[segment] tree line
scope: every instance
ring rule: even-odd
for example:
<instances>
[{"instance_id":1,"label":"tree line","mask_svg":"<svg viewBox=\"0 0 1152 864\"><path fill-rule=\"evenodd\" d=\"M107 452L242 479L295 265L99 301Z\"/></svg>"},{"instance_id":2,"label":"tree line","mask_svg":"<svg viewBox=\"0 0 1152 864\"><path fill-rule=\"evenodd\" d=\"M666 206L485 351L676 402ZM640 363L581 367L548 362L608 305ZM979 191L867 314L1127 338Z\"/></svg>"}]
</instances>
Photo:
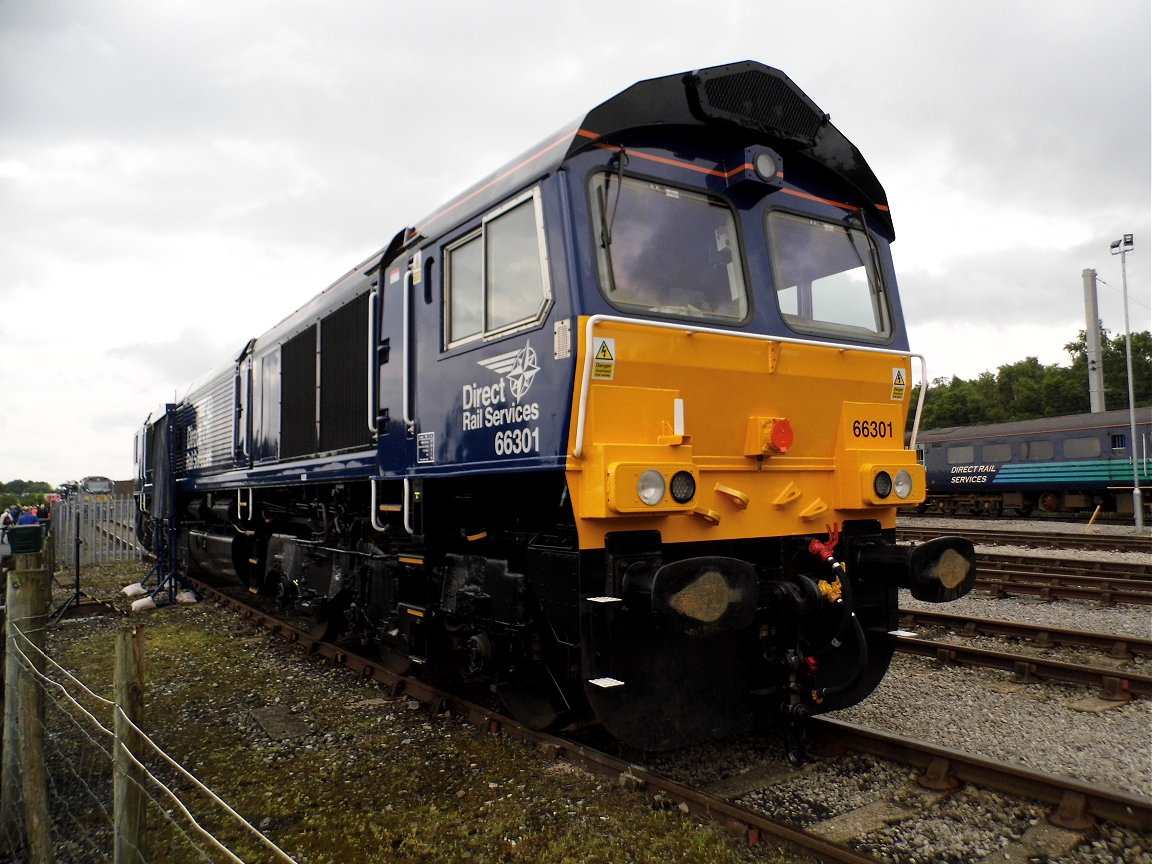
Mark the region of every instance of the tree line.
<instances>
[{"instance_id":1,"label":"tree line","mask_svg":"<svg viewBox=\"0 0 1152 864\"><path fill-rule=\"evenodd\" d=\"M47 495L55 492L55 487L46 482L38 481L14 480L5 483L0 481L0 509L5 509L15 504L36 504L43 503Z\"/></svg>"},{"instance_id":2,"label":"tree line","mask_svg":"<svg viewBox=\"0 0 1152 864\"><path fill-rule=\"evenodd\" d=\"M986 372L971 380L938 378L930 382L920 423L922 429L997 423L1090 412L1086 331L1081 330L1076 340L1063 346L1071 358L1071 366L1042 365L1035 356L1002 366L994 373ZM1105 404L1108 410L1128 408L1128 389L1124 334L1110 336L1107 330L1101 330L1101 343ZM1137 407L1152 406L1152 331L1132 333L1133 390ZM917 384L912 393L913 405L919 394ZM910 411L909 430L913 419Z\"/></svg>"}]
</instances>

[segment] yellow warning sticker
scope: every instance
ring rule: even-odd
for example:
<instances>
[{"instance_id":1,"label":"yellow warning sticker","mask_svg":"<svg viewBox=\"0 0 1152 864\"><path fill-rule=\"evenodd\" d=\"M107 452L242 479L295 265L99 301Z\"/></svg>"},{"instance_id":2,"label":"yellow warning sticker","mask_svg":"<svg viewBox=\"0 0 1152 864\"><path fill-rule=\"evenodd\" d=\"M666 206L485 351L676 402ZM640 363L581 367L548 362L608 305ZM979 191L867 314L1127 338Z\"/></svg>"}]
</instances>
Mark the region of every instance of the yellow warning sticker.
<instances>
[{"instance_id":1,"label":"yellow warning sticker","mask_svg":"<svg viewBox=\"0 0 1152 864\"><path fill-rule=\"evenodd\" d=\"M614 370L616 351L614 338L599 338L594 341L594 357L591 378L602 380L612 380L614 376Z\"/></svg>"},{"instance_id":2,"label":"yellow warning sticker","mask_svg":"<svg viewBox=\"0 0 1152 864\"><path fill-rule=\"evenodd\" d=\"M892 381L891 400L896 401L901 401L904 399L907 385L905 369L899 367L892 367Z\"/></svg>"}]
</instances>

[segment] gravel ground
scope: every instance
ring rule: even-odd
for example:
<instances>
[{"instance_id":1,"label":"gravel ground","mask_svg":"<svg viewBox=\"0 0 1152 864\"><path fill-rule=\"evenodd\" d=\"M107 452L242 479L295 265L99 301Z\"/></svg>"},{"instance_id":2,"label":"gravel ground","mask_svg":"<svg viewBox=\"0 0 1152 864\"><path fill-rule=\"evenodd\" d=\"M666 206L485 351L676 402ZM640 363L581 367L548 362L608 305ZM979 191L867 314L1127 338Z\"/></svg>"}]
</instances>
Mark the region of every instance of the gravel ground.
<instances>
[{"instance_id":1,"label":"gravel ground","mask_svg":"<svg viewBox=\"0 0 1152 864\"><path fill-rule=\"evenodd\" d=\"M966 749L973 752L1152 796L1152 701L1141 699L1115 704L1102 711L1083 710L1090 692L1084 688L1043 683L1024 685L1015 682L1010 674L991 670L940 665L931 659L898 655L889 674L870 698L838 715L866 725L884 724L896 732ZM901 605L909 609L940 610L967 615L1152 639L1152 608L1133 605L1100 605L1084 602L1014 597L994 598L976 591L961 600L941 605L923 603L902 592ZM1063 551L1059 557L1149 564L1150 557L1141 553ZM1010 521L950 523L946 520L915 520L915 524L937 521L940 527L961 533L964 525L1015 530L1027 528L1028 522ZM1054 556L1051 550L982 545L976 551L1029 556L1043 561ZM1128 662L1122 668L1148 675L1149 661L1142 659ZM1083 525L1055 523L1050 530L1064 534L1083 530ZM1100 658L1101 654L1061 648L1061 656ZM1102 533L1132 534L1131 527L1097 526ZM966 644L980 645L992 640L964 638ZM897 706L917 704L916 711L897 710Z\"/></svg>"},{"instance_id":2,"label":"gravel ground","mask_svg":"<svg viewBox=\"0 0 1152 864\"><path fill-rule=\"evenodd\" d=\"M791 861L732 842L720 830L652 808L651 801L570 767L550 762L518 744L490 737L403 699L392 699L344 672L304 660L297 650L205 604L198 607L165 607L143 616L153 644L180 662L153 660L149 668L151 717L163 712L163 733L179 757L226 793L233 784L253 821L289 844L301 862L381 860L364 849L386 848L400 861ZM1090 694L1083 688L1017 683L1006 673L940 665L929 659L898 655L889 675L868 700L835 716L1048 771L1152 795L1152 700L1137 700L1098 712L1077 710ZM1044 810L981 790L965 789L915 819L897 821L861 843L881 860L912 864L979 860L1028 825L1044 821ZM884 788L907 789L911 775L898 767L875 765L867 780L851 780L866 757L852 757L843 765L803 771L774 792L768 812L806 823L874 801ZM943 609L1146 637L1152 632L1152 611L1138 608L975 595ZM782 749L773 737L702 747L686 757L697 767L676 769L700 783L733 773L733 751L744 766L782 763ZM1052 864L1152 864L1152 834L1112 828ZM58 628L61 642L97 644L118 626L112 619L91 619ZM302 723L302 732L288 738L268 734L257 718L261 709L280 708ZM939 520L942 533L958 533L982 523ZM1148 555L1097 552L1097 557L1148 563ZM341 845L316 845L316 832L339 835ZM1051 525L1053 532L1083 531L1083 525ZM994 549L1051 558L1051 551ZM1124 526L1098 526L1100 533L1124 533ZM1036 527L998 520L995 527ZM210 634L184 642L188 631Z\"/></svg>"},{"instance_id":3,"label":"gravel ground","mask_svg":"<svg viewBox=\"0 0 1152 864\"><path fill-rule=\"evenodd\" d=\"M1086 688L1045 683L1022 685L1006 672L942 665L931 659L898 654L886 678L868 700L831 716L1042 771L1070 776L1152 797L1152 699L1103 704ZM859 839L858 847L884 861L907 863L995 861L1000 849L1030 826L1044 823L1048 809L985 790L966 788L936 803L919 802L912 771L855 754L826 763L814 762L796 775L740 797L739 802L806 826L882 800L907 803L919 816L892 820L890 825ZM997 599L976 593L949 605L922 604L903 591L902 606L1152 638L1152 610L1144 607L1014 598ZM708 744L657 766L689 782L724 784L723 777L780 762L779 749L761 740L749 740L737 760L722 746ZM1033 859L1051 864L1152 864L1152 832L1105 826L1066 855ZM995 546L976 550L1035 556L1039 559L1072 556L1147 564L1150 556L1137 553L1073 553ZM1035 529L1035 524L1017 521L986 523L915 518L908 523L920 526L934 523L944 533L964 534L965 528ZM1060 534L1082 531L1084 525L1052 524L1049 529ZM1099 526L1102 533L1133 533L1122 526ZM1147 670L1147 661L1129 661L1125 668ZM963 638L966 643L981 644L986 637ZM1073 655L1080 649L1059 649Z\"/></svg>"},{"instance_id":4,"label":"gravel ground","mask_svg":"<svg viewBox=\"0 0 1152 864\"><path fill-rule=\"evenodd\" d=\"M606 779L558 762L517 741L490 734L404 697L393 697L341 667L332 667L233 613L204 602L191 606L169 605L130 617L144 631L146 730L165 749L302 864L357 864L371 862L555 862L559 864L645 864L656 861L719 864L800 864L798 859L764 846L750 847L715 824L696 820ZM126 619L104 615L67 620L49 630L49 653L99 693L111 693L112 640ZM123 566L111 576L85 571L84 589L124 609L128 603L116 592L146 570ZM60 825L55 835L58 861L88 864L111 856L86 857L72 827ZM88 843L106 851L110 823L96 817ZM259 854L243 858L251 862L268 860ZM153 861L194 859L157 857Z\"/></svg>"},{"instance_id":5,"label":"gravel ground","mask_svg":"<svg viewBox=\"0 0 1152 864\"><path fill-rule=\"evenodd\" d=\"M926 658L897 655L889 674L867 701L835 714L844 719L1041 770L1066 775L1152 797L1152 700L1139 699L1102 706L1085 688L1050 684L1018 684L1007 673L939 664ZM1029 598L993 598L977 593L939 608L963 614L1152 638L1152 609L1138 606L1106 606L1070 601L1045 602ZM1047 859L1053 864L1152 864L1152 832L1114 828L1063 857ZM1149 554L1109 552L1054 552L1050 550L991 546L976 551L1033 556L1042 559L1058 556L1152 564ZM1035 530L1035 523L1020 520L956 521L914 518L903 524L940 527L945 532L963 534L965 529ZM975 809L960 807L961 819L977 824L985 793L977 793ZM1134 534L1132 526L1101 525L1089 530L1103 534ZM1046 526L1054 533L1086 532L1084 524L1052 523ZM901 603L909 608L934 608L904 595ZM932 826L951 838L961 834L960 824L950 833L943 822ZM909 848L928 848L933 844L902 838ZM986 842L967 847L973 856L984 852ZM1147 662L1126 666L1147 672Z\"/></svg>"}]
</instances>

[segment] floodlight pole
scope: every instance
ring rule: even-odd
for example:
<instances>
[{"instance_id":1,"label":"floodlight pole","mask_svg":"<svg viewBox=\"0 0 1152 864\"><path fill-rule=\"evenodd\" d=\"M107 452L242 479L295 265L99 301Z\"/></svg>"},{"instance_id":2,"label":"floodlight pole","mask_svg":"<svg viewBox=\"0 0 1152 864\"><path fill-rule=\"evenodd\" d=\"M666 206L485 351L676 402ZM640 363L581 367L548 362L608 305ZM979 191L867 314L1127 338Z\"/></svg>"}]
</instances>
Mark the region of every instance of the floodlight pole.
<instances>
[{"instance_id":1,"label":"floodlight pole","mask_svg":"<svg viewBox=\"0 0 1152 864\"><path fill-rule=\"evenodd\" d=\"M1127 380L1130 421L1130 435L1133 473L1133 503L1136 529L1140 531L1144 528L1142 494L1140 487L1139 464L1137 449L1134 386L1126 272L1126 256L1133 248L1133 234L1124 234L1121 240L1111 242L1111 254L1121 256L1124 311Z\"/></svg>"}]
</instances>

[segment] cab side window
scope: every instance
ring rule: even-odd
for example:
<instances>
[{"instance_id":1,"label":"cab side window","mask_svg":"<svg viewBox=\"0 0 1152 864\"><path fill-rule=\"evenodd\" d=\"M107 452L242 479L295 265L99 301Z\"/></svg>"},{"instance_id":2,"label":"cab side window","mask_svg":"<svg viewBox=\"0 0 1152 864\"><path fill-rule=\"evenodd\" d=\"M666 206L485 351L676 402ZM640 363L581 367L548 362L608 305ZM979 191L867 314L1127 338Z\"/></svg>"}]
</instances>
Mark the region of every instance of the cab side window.
<instances>
[{"instance_id":1,"label":"cab side window","mask_svg":"<svg viewBox=\"0 0 1152 864\"><path fill-rule=\"evenodd\" d=\"M480 228L445 249L446 306L445 315L445 343L450 347L476 340L488 339L534 325L542 319L551 296L547 275L547 261L539 195L534 191L513 201L485 217Z\"/></svg>"}]
</instances>

